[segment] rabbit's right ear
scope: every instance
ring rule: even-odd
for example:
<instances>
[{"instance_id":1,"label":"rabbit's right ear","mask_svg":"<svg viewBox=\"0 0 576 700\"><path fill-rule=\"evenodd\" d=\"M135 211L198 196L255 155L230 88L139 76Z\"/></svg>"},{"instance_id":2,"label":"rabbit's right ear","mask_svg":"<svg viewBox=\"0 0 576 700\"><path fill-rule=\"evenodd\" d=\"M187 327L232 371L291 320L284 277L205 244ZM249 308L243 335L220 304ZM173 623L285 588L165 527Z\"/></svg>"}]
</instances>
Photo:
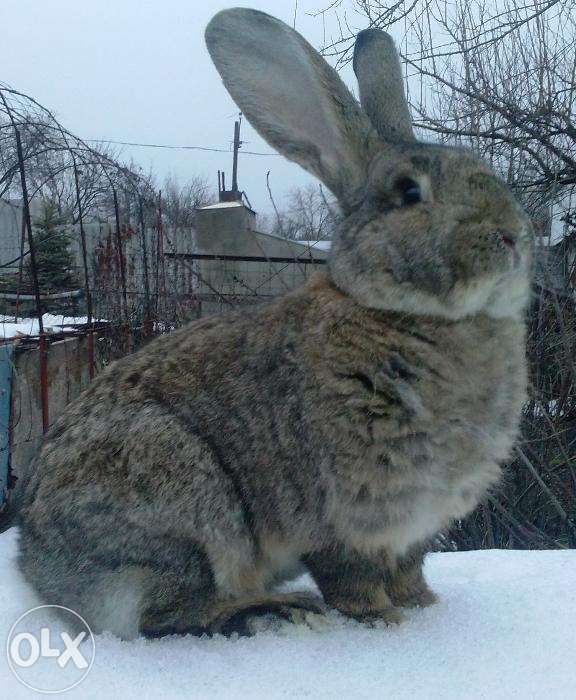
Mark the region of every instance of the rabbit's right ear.
<instances>
[{"instance_id":1,"label":"rabbit's right ear","mask_svg":"<svg viewBox=\"0 0 576 700\"><path fill-rule=\"evenodd\" d=\"M374 150L369 146L378 138L369 120L335 71L298 33L280 21L262 12L247 9L235 8L219 12L211 21L206 30L206 40L209 52L230 94L253 126L269 144L322 180L344 205L352 200L356 191L365 183L367 163Z\"/></svg>"}]
</instances>

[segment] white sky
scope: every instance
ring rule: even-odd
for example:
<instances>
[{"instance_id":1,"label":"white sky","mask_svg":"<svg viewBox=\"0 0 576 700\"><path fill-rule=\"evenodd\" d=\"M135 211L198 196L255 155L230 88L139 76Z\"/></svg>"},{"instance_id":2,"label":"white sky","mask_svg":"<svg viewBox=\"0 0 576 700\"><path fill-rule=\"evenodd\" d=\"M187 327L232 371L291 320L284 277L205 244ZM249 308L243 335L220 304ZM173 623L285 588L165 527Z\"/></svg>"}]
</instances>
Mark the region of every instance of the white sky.
<instances>
[{"instance_id":1,"label":"white sky","mask_svg":"<svg viewBox=\"0 0 576 700\"><path fill-rule=\"evenodd\" d=\"M238 110L223 86L206 50L203 37L204 28L214 13L228 6L243 5L267 11L292 25L295 0L259 1L217 0L0 0L0 25L2 29L2 59L0 63L0 80L32 96L52 110L65 126L82 138L168 144L185 144L229 148L233 134L233 122ZM216 190L216 171L226 169L228 187L231 181L231 154L196 151L157 150L124 147L123 159L133 158L146 172L151 168L161 178L173 172L181 181L194 174L205 175ZM281 157L259 157L240 154L239 184L247 193L255 210L263 212L271 209L264 180L270 169L272 188L279 205L291 187L313 181L304 171ZM296 27L315 47L320 47L323 37L322 21L306 15L329 4L327 0L299 0ZM242 136L247 150L272 152L270 148L244 120ZM343 74L349 85L353 85L351 69ZM360 30L364 25L362 18L353 16Z\"/></svg>"}]
</instances>

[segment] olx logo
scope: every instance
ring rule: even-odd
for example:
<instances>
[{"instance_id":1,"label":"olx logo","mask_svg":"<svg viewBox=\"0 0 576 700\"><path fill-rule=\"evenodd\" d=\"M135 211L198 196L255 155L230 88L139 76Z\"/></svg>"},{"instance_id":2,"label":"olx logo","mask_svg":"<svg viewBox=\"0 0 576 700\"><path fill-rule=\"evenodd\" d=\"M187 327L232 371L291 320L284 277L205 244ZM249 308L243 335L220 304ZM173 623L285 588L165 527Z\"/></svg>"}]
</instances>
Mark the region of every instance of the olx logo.
<instances>
[{"instance_id":1,"label":"olx logo","mask_svg":"<svg viewBox=\"0 0 576 700\"><path fill-rule=\"evenodd\" d=\"M12 627L7 640L7 657L9 666L17 678L27 687L41 693L55 694L67 691L79 684L87 675L94 661L95 651L94 637L88 625L82 617L72 610L61 606L43 605L30 610L20 617Z\"/></svg>"}]
</instances>

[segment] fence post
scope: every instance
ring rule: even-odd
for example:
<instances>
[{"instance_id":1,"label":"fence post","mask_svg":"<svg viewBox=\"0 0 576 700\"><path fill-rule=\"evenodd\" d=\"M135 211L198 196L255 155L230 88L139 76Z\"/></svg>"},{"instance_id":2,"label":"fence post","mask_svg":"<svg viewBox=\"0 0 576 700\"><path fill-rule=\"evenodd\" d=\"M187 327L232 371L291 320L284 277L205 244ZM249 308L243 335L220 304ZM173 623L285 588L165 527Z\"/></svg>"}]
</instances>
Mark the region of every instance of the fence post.
<instances>
[{"instance_id":1,"label":"fence post","mask_svg":"<svg viewBox=\"0 0 576 700\"><path fill-rule=\"evenodd\" d=\"M43 433L46 433L49 427L49 392L48 377L47 354L47 344L45 335L42 333L39 340L40 377L40 379Z\"/></svg>"},{"instance_id":2,"label":"fence post","mask_svg":"<svg viewBox=\"0 0 576 700\"><path fill-rule=\"evenodd\" d=\"M12 431L11 410L11 396L14 346L10 343L0 347L0 506L3 502L9 487L9 475Z\"/></svg>"},{"instance_id":3,"label":"fence post","mask_svg":"<svg viewBox=\"0 0 576 700\"><path fill-rule=\"evenodd\" d=\"M88 352L88 360L89 378L91 382L94 377L95 372L94 367L94 332L90 329L87 336Z\"/></svg>"},{"instance_id":4,"label":"fence post","mask_svg":"<svg viewBox=\"0 0 576 700\"><path fill-rule=\"evenodd\" d=\"M31 268L37 311L40 335L43 333L43 324L40 291L36 262L35 243L33 239L32 227L30 211L30 201L27 184L26 177L25 161L20 132L16 123L12 109L10 108L2 90L0 90L0 99L4 105L13 129L16 143L16 149L21 186L23 205L23 217L25 221L28 235L29 249L31 264Z\"/></svg>"},{"instance_id":5,"label":"fence post","mask_svg":"<svg viewBox=\"0 0 576 700\"><path fill-rule=\"evenodd\" d=\"M142 242L143 273L145 304L144 321L144 334L149 335L151 324L151 314L150 289L148 263L148 252L147 247L146 232L143 201L142 196L139 196L139 219Z\"/></svg>"},{"instance_id":6,"label":"fence post","mask_svg":"<svg viewBox=\"0 0 576 700\"><path fill-rule=\"evenodd\" d=\"M163 220L162 197L162 191L159 191L158 198L157 229L158 234L157 247L157 256L156 287L156 293L157 313L161 297L165 302L166 289L166 285L164 259L164 239Z\"/></svg>"},{"instance_id":7,"label":"fence post","mask_svg":"<svg viewBox=\"0 0 576 700\"><path fill-rule=\"evenodd\" d=\"M81 243L85 283L86 305L87 310L88 324L92 324L93 317L92 302L89 279L89 275L87 257L87 253L86 236L84 226L84 221L82 204L80 192L79 175L75 156L72 152L75 185L77 206L78 210L78 216L81 238Z\"/></svg>"},{"instance_id":8,"label":"fence post","mask_svg":"<svg viewBox=\"0 0 576 700\"><path fill-rule=\"evenodd\" d=\"M118 199L116 189L112 187L115 217L116 241L118 263L118 267L120 274L123 308L124 321L128 323L128 310L125 267L121 233L120 226L120 219Z\"/></svg>"}]
</instances>

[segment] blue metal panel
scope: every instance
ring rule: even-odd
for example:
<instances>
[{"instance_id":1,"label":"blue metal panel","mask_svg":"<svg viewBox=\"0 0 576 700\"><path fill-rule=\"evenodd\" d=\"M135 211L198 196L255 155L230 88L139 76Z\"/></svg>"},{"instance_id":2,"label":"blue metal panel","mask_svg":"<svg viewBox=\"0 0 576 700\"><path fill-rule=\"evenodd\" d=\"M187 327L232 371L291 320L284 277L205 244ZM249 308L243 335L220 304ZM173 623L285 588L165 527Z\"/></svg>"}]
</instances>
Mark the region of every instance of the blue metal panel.
<instances>
[{"instance_id":1,"label":"blue metal panel","mask_svg":"<svg viewBox=\"0 0 576 700\"><path fill-rule=\"evenodd\" d=\"M13 363L12 359L13 355L13 344L5 344L0 346L0 504L3 503L7 489L8 483L8 473L10 461L10 426L11 404L11 394Z\"/></svg>"}]
</instances>

